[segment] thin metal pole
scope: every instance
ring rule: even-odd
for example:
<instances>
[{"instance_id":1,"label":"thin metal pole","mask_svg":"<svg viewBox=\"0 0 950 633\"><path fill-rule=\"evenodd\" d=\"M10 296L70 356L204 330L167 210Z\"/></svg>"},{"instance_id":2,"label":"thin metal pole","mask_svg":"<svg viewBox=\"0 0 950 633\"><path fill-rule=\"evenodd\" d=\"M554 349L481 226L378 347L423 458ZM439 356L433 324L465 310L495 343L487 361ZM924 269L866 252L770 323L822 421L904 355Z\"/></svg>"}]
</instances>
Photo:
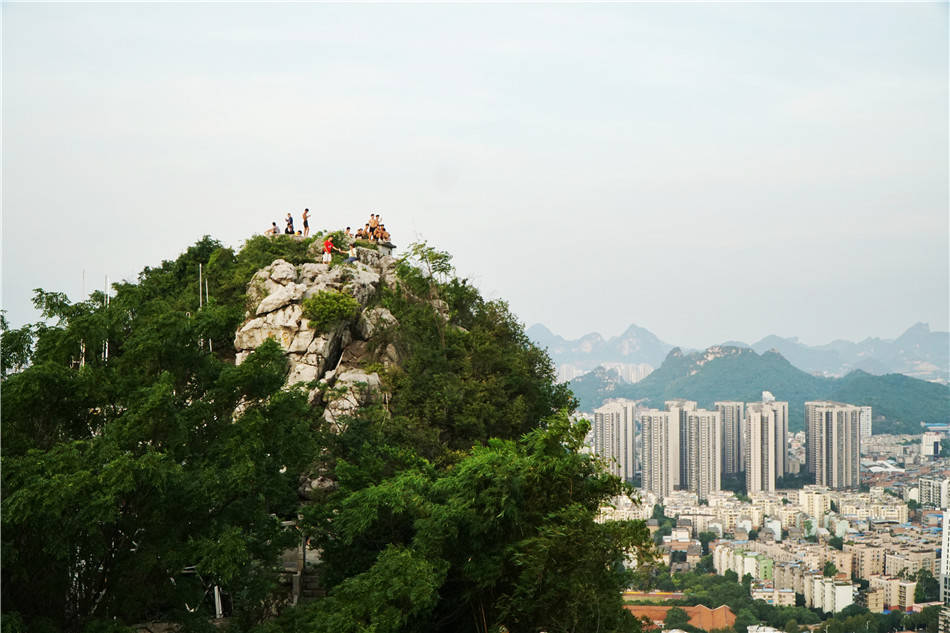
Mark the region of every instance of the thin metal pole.
<instances>
[{"instance_id":1,"label":"thin metal pole","mask_svg":"<svg viewBox=\"0 0 950 633\"><path fill-rule=\"evenodd\" d=\"M85 361L85 343L84 339L81 339L80 346L80 351L81 357L79 363L80 370L84 367ZM81 295L83 301L86 297L86 272L84 268L82 271L82 293Z\"/></svg>"},{"instance_id":2,"label":"thin metal pole","mask_svg":"<svg viewBox=\"0 0 950 633\"><path fill-rule=\"evenodd\" d=\"M106 329L104 348L104 361L108 361L109 352L108 325ZM105 275L105 307L108 308L110 300L108 292L109 283L109 279L108 275Z\"/></svg>"},{"instance_id":3,"label":"thin metal pole","mask_svg":"<svg viewBox=\"0 0 950 633\"><path fill-rule=\"evenodd\" d=\"M199 293L198 291L199 299L199 309L203 307L202 294L202 265L203 264L199 263L199 282L198 287Z\"/></svg>"}]
</instances>

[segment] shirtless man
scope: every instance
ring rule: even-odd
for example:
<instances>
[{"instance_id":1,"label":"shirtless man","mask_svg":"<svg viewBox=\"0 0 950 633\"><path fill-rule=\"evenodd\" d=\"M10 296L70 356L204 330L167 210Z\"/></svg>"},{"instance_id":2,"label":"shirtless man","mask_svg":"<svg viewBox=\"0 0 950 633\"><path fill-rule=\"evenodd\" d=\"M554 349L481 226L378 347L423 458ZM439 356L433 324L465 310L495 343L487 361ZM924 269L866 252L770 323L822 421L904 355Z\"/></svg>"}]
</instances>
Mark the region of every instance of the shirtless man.
<instances>
[{"instance_id":1,"label":"shirtless man","mask_svg":"<svg viewBox=\"0 0 950 633\"><path fill-rule=\"evenodd\" d=\"M303 236L308 238L309 234L309 225L308 220L310 216L309 209L305 209L302 215L303 223Z\"/></svg>"}]
</instances>

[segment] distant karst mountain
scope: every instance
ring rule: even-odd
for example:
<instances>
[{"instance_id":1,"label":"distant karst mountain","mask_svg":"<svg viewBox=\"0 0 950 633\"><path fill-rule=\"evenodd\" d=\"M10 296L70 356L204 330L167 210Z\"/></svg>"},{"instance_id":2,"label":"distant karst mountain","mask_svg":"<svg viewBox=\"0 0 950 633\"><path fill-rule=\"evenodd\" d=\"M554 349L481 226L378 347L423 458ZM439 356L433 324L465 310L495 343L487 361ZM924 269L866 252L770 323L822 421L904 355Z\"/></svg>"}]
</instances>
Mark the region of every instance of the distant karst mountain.
<instances>
[{"instance_id":1,"label":"distant karst mountain","mask_svg":"<svg viewBox=\"0 0 950 633\"><path fill-rule=\"evenodd\" d=\"M730 346L715 346L700 352L684 353L678 348L673 349L657 370L636 384L623 383L616 373L599 368L570 382L570 386L580 401L581 410L589 411L601 405L606 399L620 397L643 401L646 406L662 407L665 400L679 398L695 400L700 406L711 407L716 400L759 401L763 390L771 391L777 399L789 402L790 430L802 430L804 423L803 405L805 401L824 399L874 407L874 432L920 432L920 422L946 422L950 416L950 387L897 374L875 376L858 369L841 378L815 376L796 368L779 352L772 350L760 354L748 347Z\"/></svg>"},{"instance_id":2,"label":"distant karst mountain","mask_svg":"<svg viewBox=\"0 0 950 633\"><path fill-rule=\"evenodd\" d=\"M630 325L622 335L605 339L598 333L591 333L575 340L567 340L553 333L542 324L536 324L527 329L526 333L530 339L540 346L547 349L552 358L558 365L571 364L586 370L591 370L601 364L610 362L632 364L646 363L655 368L660 365L674 346L662 341L651 332L635 325Z\"/></svg>"},{"instance_id":3,"label":"distant karst mountain","mask_svg":"<svg viewBox=\"0 0 950 633\"><path fill-rule=\"evenodd\" d=\"M809 346L792 337L784 338L772 334L751 345L741 341L723 342L720 347L750 348L760 354L774 349L796 367L806 372L823 376L843 377L857 369L873 375L897 373L923 380L950 383L950 332L932 331L926 323L917 323L896 339L869 338L857 343L845 340L837 340L824 345ZM632 324L622 335L605 340L599 333L590 333L576 340L567 340L553 333L543 325L537 324L527 330L528 336L541 347L546 347L553 360L560 366L569 364L581 370L589 370L606 363L646 363L657 368L674 346L661 340L648 330Z\"/></svg>"},{"instance_id":4,"label":"distant karst mountain","mask_svg":"<svg viewBox=\"0 0 950 633\"><path fill-rule=\"evenodd\" d=\"M772 335L748 346L760 353L773 349L778 351L797 367L809 372L835 376L845 375L856 369L872 374L899 373L924 380L946 382L950 381L950 333L931 331L928 324L918 322L895 340L869 338L857 343L840 339L824 345L808 346L798 341L797 337L785 338Z\"/></svg>"}]
</instances>

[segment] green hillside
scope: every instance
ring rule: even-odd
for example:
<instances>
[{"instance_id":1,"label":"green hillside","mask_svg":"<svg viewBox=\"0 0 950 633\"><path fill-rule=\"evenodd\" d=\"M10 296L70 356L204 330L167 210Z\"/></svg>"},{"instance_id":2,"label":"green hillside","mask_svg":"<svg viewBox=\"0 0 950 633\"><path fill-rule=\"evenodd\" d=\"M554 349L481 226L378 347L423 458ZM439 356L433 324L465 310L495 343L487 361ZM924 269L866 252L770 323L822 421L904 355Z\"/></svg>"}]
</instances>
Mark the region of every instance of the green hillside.
<instances>
[{"instance_id":1,"label":"green hillside","mask_svg":"<svg viewBox=\"0 0 950 633\"><path fill-rule=\"evenodd\" d=\"M702 352L685 355L677 348L672 351L661 366L638 384L622 383L615 374L599 369L578 378L570 384L582 410L589 411L599 406L608 398L620 397L643 401L647 406L662 407L665 400L683 398L697 401L702 407L712 407L717 400L759 401L763 390L770 391L779 400L789 402L789 430L802 430L804 426L804 402L812 400L831 400L874 407L874 432L920 432L920 422L946 422L950 414L950 388L896 374L877 376L858 371L838 379L813 376L796 368L777 352L766 352L760 355L748 348L715 347Z\"/></svg>"},{"instance_id":2,"label":"green hillside","mask_svg":"<svg viewBox=\"0 0 950 633\"><path fill-rule=\"evenodd\" d=\"M111 301L101 292L76 303L59 293L37 291L36 300L48 321L2 333L2 615L4 632L126 633L137 622L181 623L181 631L396 633L552 630L637 632L640 624L622 608L621 591L632 579L621 563L630 551L642 553L650 540L643 521L595 522L600 506L627 488L582 448L587 426L570 424L573 396L556 383L548 355L530 343L504 302L484 300L476 289L453 275L449 256L424 245L410 246L411 257L393 263L368 250L357 263L316 264L307 240L254 237L237 253L206 237L179 257L114 286ZM289 382L288 344L267 336L235 365L235 328L261 314L265 302L306 289L316 297L348 294L365 312L389 312L391 326L357 320L348 312L327 328L350 343L351 361L380 382L376 397L335 417L341 382ZM322 591L303 604L290 605L290 579L279 561L305 538L322 552L318 564L306 570ZM215 587L220 589L228 626L212 626ZM289 273L284 287L256 271L266 266ZM209 301L198 308L198 265L202 266ZM317 331L312 341L331 340L327 331ZM360 278L377 280L371 294ZM332 293L326 283L341 280Z\"/></svg>"}]
</instances>

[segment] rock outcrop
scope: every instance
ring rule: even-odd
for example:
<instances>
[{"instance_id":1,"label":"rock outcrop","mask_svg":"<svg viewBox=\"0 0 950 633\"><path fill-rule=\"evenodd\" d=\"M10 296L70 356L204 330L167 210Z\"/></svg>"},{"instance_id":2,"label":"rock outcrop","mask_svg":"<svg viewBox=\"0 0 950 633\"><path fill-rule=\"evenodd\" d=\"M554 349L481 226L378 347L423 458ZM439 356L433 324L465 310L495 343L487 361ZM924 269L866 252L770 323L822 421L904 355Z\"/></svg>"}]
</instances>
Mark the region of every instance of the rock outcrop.
<instances>
[{"instance_id":1,"label":"rock outcrop","mask_svg":"<svg viewBox=\"0 0 950 633\"><path fill-rule=\"evenodd\" d=\"M335 426L361 406L385 400L379 375L366 369L377 362L385 366L400 361L399 356L390 334L399 323L389 310L375 304L382 286L396 283L394 258L366 248L358 248L358 262L330 266L322 263L291 264L281 258L254 274L247 290L249 307L246 319L235 334L236 361L239 365L253 350L269 338L273 338L285 351L290 364L287 385L303 384L309 388L311 404L325 404L324 417ZM325 291L345 293L355 298L361 308L357 317L318 331L303 314L303 301Z\"/></svg>"}]
</instances>

